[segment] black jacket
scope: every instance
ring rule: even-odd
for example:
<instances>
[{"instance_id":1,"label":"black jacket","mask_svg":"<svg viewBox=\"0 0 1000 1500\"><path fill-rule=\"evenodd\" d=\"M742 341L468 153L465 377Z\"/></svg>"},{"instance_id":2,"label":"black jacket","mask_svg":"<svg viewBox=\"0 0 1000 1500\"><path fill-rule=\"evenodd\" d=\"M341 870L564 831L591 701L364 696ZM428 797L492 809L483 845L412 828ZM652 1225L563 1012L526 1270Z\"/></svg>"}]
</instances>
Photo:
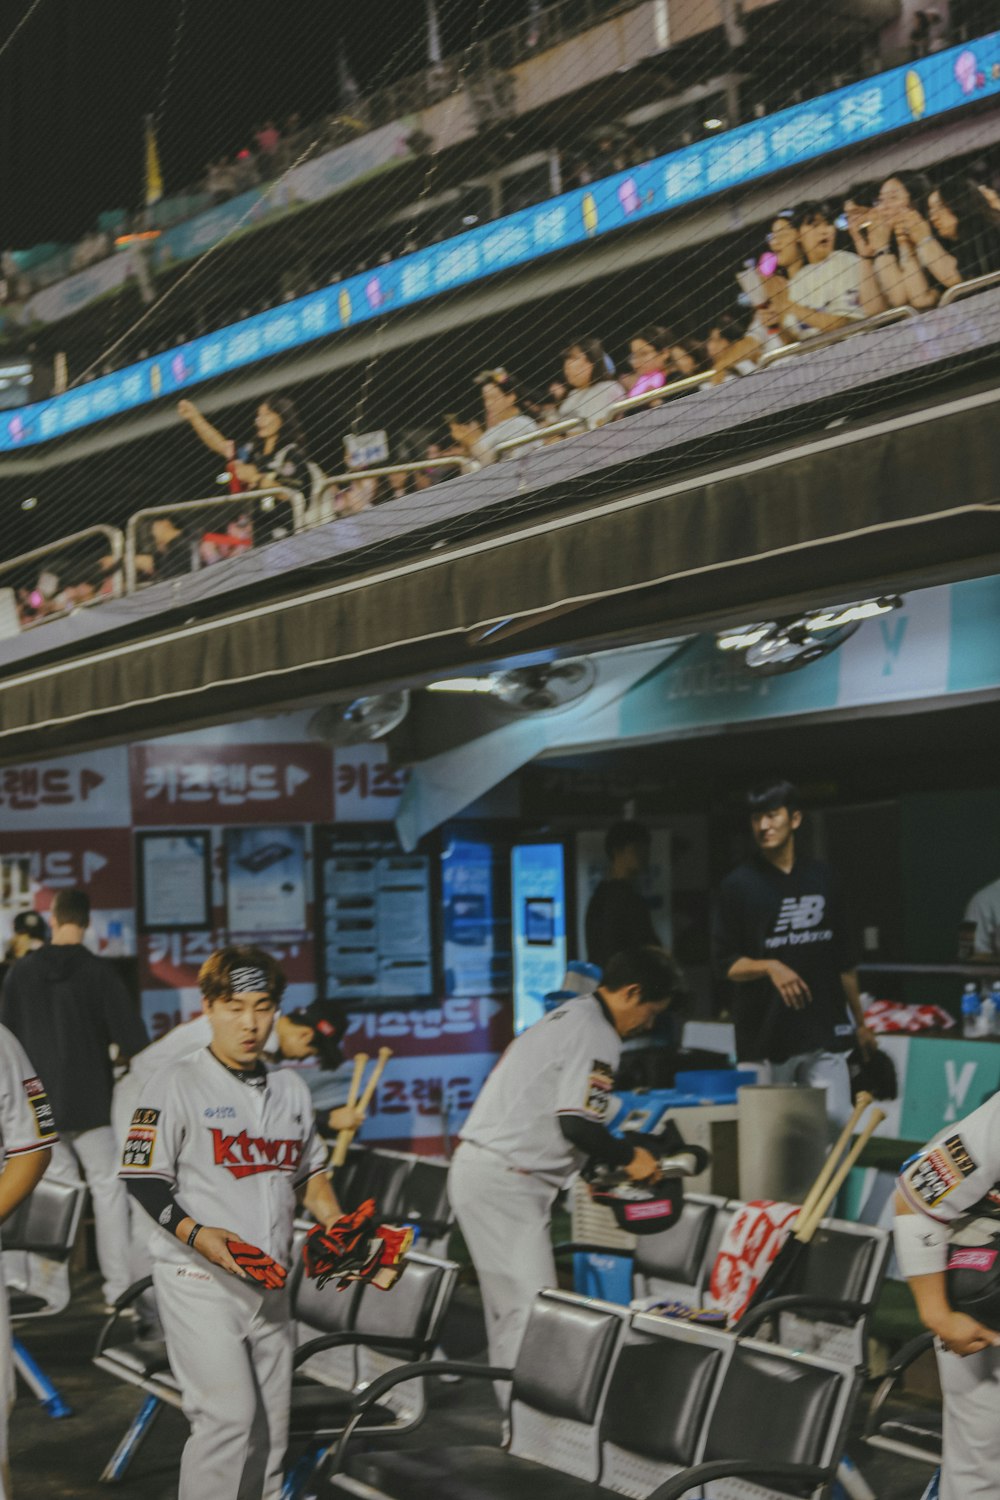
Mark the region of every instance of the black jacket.
<instances>
[{"instance_id":1,"label":"black jacket","mask_svg":"<svg viewBox=\"0 0 1000 1500\"><path fill-rule=\"evenodd\" d=\"M648 945L660 945L647 902L629 880L605 878L596 887L587 908L585 919L585 934L588 960L604 968L613 956L626 949Z\"/></svg>"},{"instance_id":2,"label":"black jacket","mask_svg":"<svg viewBox=\"0 0 1000 1500\"><path fill-rule=\"evenodd\" d=\"M0 998L0 1020L22 1043L48 1093L58 1131L83 1131L109 1125L113 1078L109 1047L114 1042L124 1057L130 1058L148 1044L148 1035L136 1007L113 968L81 945L47 945L18 960L7 973Z\"/></svg>"},{"instance_id":3,"label":"black jacket","mask_svg":"<svg viewBox=\"0 0 1000 1500\"><path fill-rule=\"evenodd\" d=\"M853 1044L854 1032L840 977L857 962L850 941L839 886L828 864L808 857L797 858L788 875L756 855L729 874L721 886L714 911L712 933L713 965L718 979L724 979L736 959L778 959L796 972L808 985L812 998L802 1011L787 1008L769 978L731 985L738 1060L780 1062L812 1050L846 1050Z\"/></svg>"}]
</instances>

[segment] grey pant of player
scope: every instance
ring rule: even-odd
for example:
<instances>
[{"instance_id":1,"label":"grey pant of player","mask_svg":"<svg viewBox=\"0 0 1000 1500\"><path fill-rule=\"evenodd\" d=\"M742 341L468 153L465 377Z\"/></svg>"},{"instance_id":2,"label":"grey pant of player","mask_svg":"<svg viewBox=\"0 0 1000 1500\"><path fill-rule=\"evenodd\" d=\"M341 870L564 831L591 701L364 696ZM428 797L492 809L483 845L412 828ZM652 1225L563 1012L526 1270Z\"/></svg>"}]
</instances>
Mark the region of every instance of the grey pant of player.
<instances>
[{"instance_id":1,"label":"grey pant of player","mask_svg":"<svg viewBox=\"0 0 1000 1500\"><path fill-rule=\"evenodd\" d=\"M826 1114L835 1135L849 1119L853 1108L846 1054L817 1050L794 1056L780 1063L767 1061L756 1063L758 1082L763 1085L789 1084L821 1088L826 1091Z\"/></svg>"},{"instance_id":2,"label":"grey pant of player","mask_svg":"<svg viewBox=\"0 0 1000 1500\"><path fill-rule=\"evenodd\" d=\"M1000 1492L1000 1349L992 1348L964 1358L948 1352L938 1351L937 1360L944 1401L944 1455L940 1500L995 1500Z\"/></svg>"},{"instance_id":3,"label":"grey pant of player","mask_svg":"<svg viewBox=\"0 0 1000 1500\"><path fill-rule=\"evenodd\" d=\"M453 1159L449 1176L450 1200L477 1273L484 1307L491 1365L509 1367L514 1365L536 1292L557 1285L550 1233L551 1211L558 1190L535 1175L514 1170L493 1152L463 1140ZM498 1385L497 1393L502 1405L507 1405L507 1387Z\"/></svg>"},{"instance_id":4,"label":"grey pant of player","mask_svg":"<svg viewBox=\"0 0 1000 1500\"><path fill-rule=\"evenodd\" d=\"M178 1500L278 1500L282 1483L282 1466L287 1440L292 1374L293 1341L287 1291L256 1292L197 1256L190 1265L158 1263L153 1272L159 1312L164 1328L171 1367L181 1388L183 1409L192 1427L182 1456Z\"/></svg>"},{"instance_id":5,"label":"grey pant of player","mask_svg":"<svg viewBox=\"0 0 1000 1500\"><path fill-rule=\"evenodd\" d=\"M113 1303L133 1281L129 1247L129 1203L124 1181L117 1175L121 1159L121 1150L111 1125L78 1132L62 1132L60 1140L53 1148L49 1177L76 1184L84 1179L90 1191L94 1215L97 1256L103 1281L104 1302Z\"/></svg>"}]
</instances>

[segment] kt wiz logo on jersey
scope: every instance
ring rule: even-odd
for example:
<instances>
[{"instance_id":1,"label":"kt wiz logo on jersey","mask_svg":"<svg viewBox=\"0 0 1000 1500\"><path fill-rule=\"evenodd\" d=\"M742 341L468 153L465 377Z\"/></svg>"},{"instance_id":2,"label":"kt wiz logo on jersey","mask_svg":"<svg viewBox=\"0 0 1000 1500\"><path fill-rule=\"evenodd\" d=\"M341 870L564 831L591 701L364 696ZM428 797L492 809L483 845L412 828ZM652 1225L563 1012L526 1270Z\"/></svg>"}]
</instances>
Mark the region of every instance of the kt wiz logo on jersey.
<instances>
[{"instance_id":1,"label":"kt wiz logo on jersey","mask_svg":"<svg viewBox=\"0 0 1000 1500\"><path fill-rule=\"evenodd\" d=\"M298 1166L304 1145L301 1139L283 1139L273 1140L258 1136L250 1136L245 1129L236 1134L230 1135L213 1126L209 1131L212 1138L214 1163L225 1168L237 1179L272 1171L292 1171Z\"/></svg>"}]
</instances>

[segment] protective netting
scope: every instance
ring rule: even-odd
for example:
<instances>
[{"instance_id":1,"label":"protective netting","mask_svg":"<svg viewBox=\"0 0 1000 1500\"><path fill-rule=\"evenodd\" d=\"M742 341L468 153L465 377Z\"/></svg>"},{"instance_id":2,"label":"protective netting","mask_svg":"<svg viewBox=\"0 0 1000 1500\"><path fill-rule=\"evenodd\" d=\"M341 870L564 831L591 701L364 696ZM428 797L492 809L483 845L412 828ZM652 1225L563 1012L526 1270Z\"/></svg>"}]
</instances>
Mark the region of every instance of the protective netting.
<instances>
[{"instance_id":1,"label":"protective netting","mask_svg":"<svg viewBox=\"0 0 1000 1500\"><path fill-rule=\"evenodd\" d=\"M0 420L0 497L6 521L3 556L25 560L0 574L22 628L120 589L201 569L204 596L213 594L211 565L299 529L371 511L355 561L396 532L387 507L404 496L428 543L454 541L468 528L460 512L438 517L442 487L473 467L514 460L523 476L509 516L543 505L533 467L535 428L560 427L536 441L588 444L576 504L607 491L609 465L628 461L645 407L616 409L628 397L684 402L685 462L733 455L733 431L766 413L768 442L792 436L820 382L809 340L870 320L939 320L953 288L1000 269L1000 39L993 5L744 4L693 0L567 0L555 5L448 0L402 8L376 0L349 24L331 25L328 6L296 5L273 34L249 104L245 70L205 64L212 40L198 9L178 2L163 21L150 87L145 190L155 202L109 220L109 203L92 203L94 230L58 257L7 256L2 356L56 391ZM996 344L977 336L973 302L922 362L880 369L877 402L919 394L956 366L986 365ZM212 108L197 145L208 170L193 184L182 126L211 78ZM798 400L767 409L765 368L793 357ZM872 409L871 380L843 380L836 420ZM299 69L303 87L270 105L266 80ZM884 334L877 329L845 344L862 367ZM18 65L32 28L0 55L0 71ZM713 392L727 389L727 428L713 419ZM410 470L351 479L348 471L409 465Z\"/></svg>"}]
</instances>

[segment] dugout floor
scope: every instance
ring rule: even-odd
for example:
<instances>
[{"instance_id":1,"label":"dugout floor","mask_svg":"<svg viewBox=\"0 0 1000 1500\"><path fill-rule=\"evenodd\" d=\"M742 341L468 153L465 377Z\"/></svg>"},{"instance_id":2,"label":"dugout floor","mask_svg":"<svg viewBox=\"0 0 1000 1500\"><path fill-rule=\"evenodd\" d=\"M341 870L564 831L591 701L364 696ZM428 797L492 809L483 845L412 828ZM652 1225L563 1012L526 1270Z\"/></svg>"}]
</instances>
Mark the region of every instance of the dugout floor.
<instances>
[{"instance_id":1,"label":"dugout floor","mask_svg":"<svg viewBox=\"0 0 1000 1500\"><path fill-rule=\"evenodd\" d=\"M90 1359L101 1322L97 1277L79 1278L73 1307L58 1317L20 1326L20 1336L75 1411L71 1418L55 1421L20 1387L10 1429L14 1500L111 1500L175 1500L179 1457L187 1433L183 1415L164 1408L125 1481L113 1487L100 1484L98 1476L142 1399L142 1393L91 1367ZM430 1440L465 1444L498 1442L500 1427L490 1385L475 1380L451 1385L435 1380L430 1395L432 1409L424 1426L395 1443L415 1448ZM919 1500L929 1477L928 1467L901 1458L869 1451L855 1452L879 1500ZM484 1342L477 1295L473 1287L459 1290L445 1343L452 1357L467 1358Z\"/></svg>"}]
</instances>

